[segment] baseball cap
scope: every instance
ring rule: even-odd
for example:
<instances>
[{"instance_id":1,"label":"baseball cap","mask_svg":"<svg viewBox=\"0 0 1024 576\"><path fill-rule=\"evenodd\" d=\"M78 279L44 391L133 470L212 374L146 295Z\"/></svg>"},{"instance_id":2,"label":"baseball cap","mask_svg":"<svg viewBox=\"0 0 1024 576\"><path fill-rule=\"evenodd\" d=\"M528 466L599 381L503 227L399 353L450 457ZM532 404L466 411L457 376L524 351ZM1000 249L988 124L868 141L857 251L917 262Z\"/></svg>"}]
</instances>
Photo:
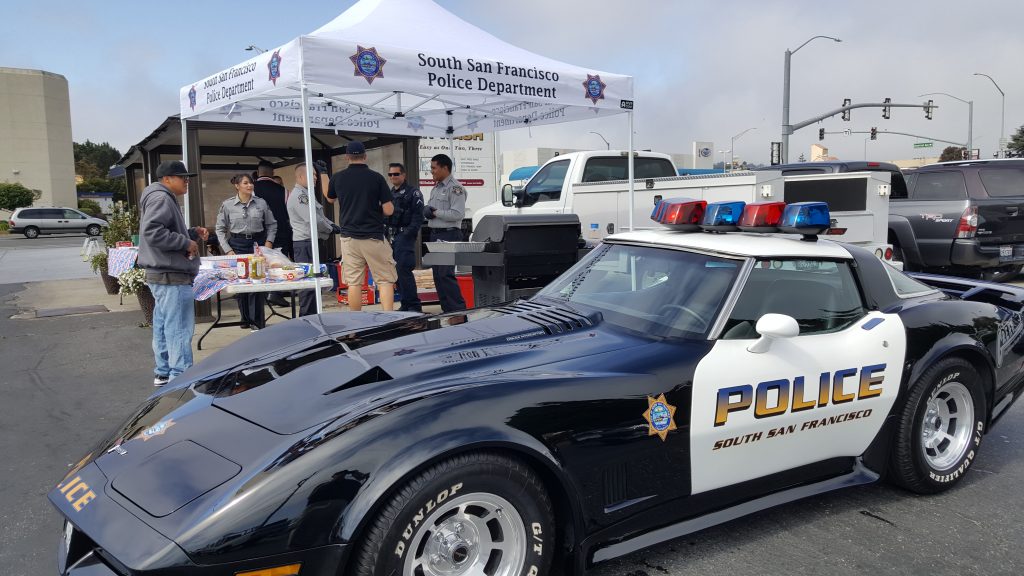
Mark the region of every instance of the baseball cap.
<instances>
[{"instance_id":1,"label":"baseball cap","mask_svg":"<svg viewBox=\"0 0 1024 576\"><path fill-rule=\"evenodd\" d=\"M366 149L362 142L358 141L354 141L346 145L346 153L350 155L360 155L366 153Z\"/></svg>"},{"instance_id":2,"label":"baseball cap","mask_svg":"<svg viewBox=\"0 0 1024 576\"><path fill-rule=\"evenodd\" d=\"M168 176L196 176L196 173L190 173L181 161L165 161L158 165L156 172L156 178L158 179Z\"/></svg>"}]
</instances>

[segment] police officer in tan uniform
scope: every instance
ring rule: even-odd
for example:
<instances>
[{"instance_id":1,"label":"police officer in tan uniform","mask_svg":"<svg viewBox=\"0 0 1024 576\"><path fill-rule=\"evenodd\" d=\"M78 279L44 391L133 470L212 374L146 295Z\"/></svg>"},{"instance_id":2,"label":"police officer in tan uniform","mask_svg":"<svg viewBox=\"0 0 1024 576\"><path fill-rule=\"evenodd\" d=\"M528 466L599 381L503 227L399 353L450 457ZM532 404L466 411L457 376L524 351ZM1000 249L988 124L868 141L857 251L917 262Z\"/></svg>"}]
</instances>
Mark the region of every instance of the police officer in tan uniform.
<instances>
[{"instance_id":1,"label":"police officer in tan uniform","mask_svg":"<svg viewBox=\"0 0 1024 576\"><path fill-rule=\"evenodd\" d=\"M451 158L444 154L438 154L431 158L431 172L436 184L432 190L427 204L424 208L424 216L427 220L431 241L462 241L461 223L464 217L467 193L465 189L451 174L453 164ZM432 265L432 272L441 307L444 312L466 310L466 305L455 277L455 266Z\"/></svg>"}]
</instances>

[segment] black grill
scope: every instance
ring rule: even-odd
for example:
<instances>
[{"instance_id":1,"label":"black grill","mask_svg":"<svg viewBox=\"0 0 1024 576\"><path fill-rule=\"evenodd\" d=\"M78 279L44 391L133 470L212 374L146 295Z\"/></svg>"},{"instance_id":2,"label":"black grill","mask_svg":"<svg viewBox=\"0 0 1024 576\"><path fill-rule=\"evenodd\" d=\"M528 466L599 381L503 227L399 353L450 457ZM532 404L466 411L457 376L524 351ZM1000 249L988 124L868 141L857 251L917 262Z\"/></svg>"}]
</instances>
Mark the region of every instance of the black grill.
<instances>
[{"instance_id":1,"label":"black grill","mask_svg":"<svg viewBox=\"0 0 1024 576\"><path fill-rule=\"evenodd\" d=\"M490 306L533 295L552 280L572 266L577 260L580 235L580 222L575 214L546 214L542 215L489 215L482 218L475 228L471 240L486 243L483 252L430 253L423 262L430 264L472 266L475 306Z\"/></svg>"},{"instance_id":2,"label":"black grill","mask_svg":"<svg viewBox=\"0 0 1024 576\"><path fill-rule=\"evenodd\" d=\"M575 214L547 214L543 215L488 215L481 219L471 236L473 241L486 242L485 253L496 255L502 259L498 265L473 267L474 297L477 306L487 306L531 296L574 264L577 259L578 242L580 237L580 222Z\"/></svg>"}]
</instances>

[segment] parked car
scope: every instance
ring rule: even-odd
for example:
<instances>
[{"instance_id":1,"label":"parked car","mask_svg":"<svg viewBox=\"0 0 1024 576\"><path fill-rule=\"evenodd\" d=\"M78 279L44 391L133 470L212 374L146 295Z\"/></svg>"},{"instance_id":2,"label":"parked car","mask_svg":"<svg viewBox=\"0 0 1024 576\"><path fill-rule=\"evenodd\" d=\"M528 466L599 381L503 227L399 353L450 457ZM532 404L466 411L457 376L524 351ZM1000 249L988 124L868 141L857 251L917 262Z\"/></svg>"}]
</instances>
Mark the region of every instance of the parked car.
<instances>
[{"instance_id":1,"label":"parked car","mask_svg":"<svg viewBox=\"0 0 1024 576\"><path fill-rule=\"evenodd\" d=\"M949 162L927 165L906 174L908 195L899 198L894 192L890 206L890 235L894 250L909 270L947 271L951 273L976 275L986 280L1006 281L1017 275L1024 267L1024 159L1000 159Z\"/></svg>"},{"instance_id":2,"label":"parked car","mask_svg":"<svg viewBox=\"0 0 1024 576\"><path fill-rule=\"evenodd\" d=\"M395 312L322 314L276 324L218 351L173 380L100 441L48 494L65 521L58 551L59 573L67 575L188 574L515 575L580 574L590 565L776 505L885 478L917 493L937 493L956 485L974 463L985 434L1022 393L1024 288L972 280L902 273L861 248L814 237L830 225L829 213L817 202L815 232L782 214L803 236L646 230L613 235L531 299L442 315ZM655 211L663 224L688 225L696 209L678 203ZM767 227L776 204L743 208L740 226ZM736 223L734 207L705 210Z\"/></svg>"},{"instance_id":3,"label":"parked car","mask_svg":"<svg viewBox=\"0 0 1024 576\"><path fill-rule=\"evenodd\" d=\"M22 233L26 238L33 239L44 234L84 233L90 236L98 236L107 225L107 221L90 216L78 210L64 207L33 207L16 209L9 219L10 233Z\"/></svg>"}]
</instances>

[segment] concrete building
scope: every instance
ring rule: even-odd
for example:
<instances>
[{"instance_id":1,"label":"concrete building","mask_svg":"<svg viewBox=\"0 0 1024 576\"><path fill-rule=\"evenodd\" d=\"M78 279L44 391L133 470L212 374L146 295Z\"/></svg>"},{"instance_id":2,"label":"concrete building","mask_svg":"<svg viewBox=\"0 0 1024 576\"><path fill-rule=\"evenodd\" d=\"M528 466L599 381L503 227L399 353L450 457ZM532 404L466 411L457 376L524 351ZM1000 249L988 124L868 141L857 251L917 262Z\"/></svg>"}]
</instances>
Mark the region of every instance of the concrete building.
<instances>
[{"instance_id":1,"label":"concrete building","mask_svg":"<svg viewBox=\"0 0 1024 576\"><path fill-rule=\"evenodd\" d=\"M77 207L70 109L69 90L66 78L58 74L43 71L0 67L0 182L17 182L31 189L39 190L43 193L35 205Z\"/></svg>"}]
</instances>

